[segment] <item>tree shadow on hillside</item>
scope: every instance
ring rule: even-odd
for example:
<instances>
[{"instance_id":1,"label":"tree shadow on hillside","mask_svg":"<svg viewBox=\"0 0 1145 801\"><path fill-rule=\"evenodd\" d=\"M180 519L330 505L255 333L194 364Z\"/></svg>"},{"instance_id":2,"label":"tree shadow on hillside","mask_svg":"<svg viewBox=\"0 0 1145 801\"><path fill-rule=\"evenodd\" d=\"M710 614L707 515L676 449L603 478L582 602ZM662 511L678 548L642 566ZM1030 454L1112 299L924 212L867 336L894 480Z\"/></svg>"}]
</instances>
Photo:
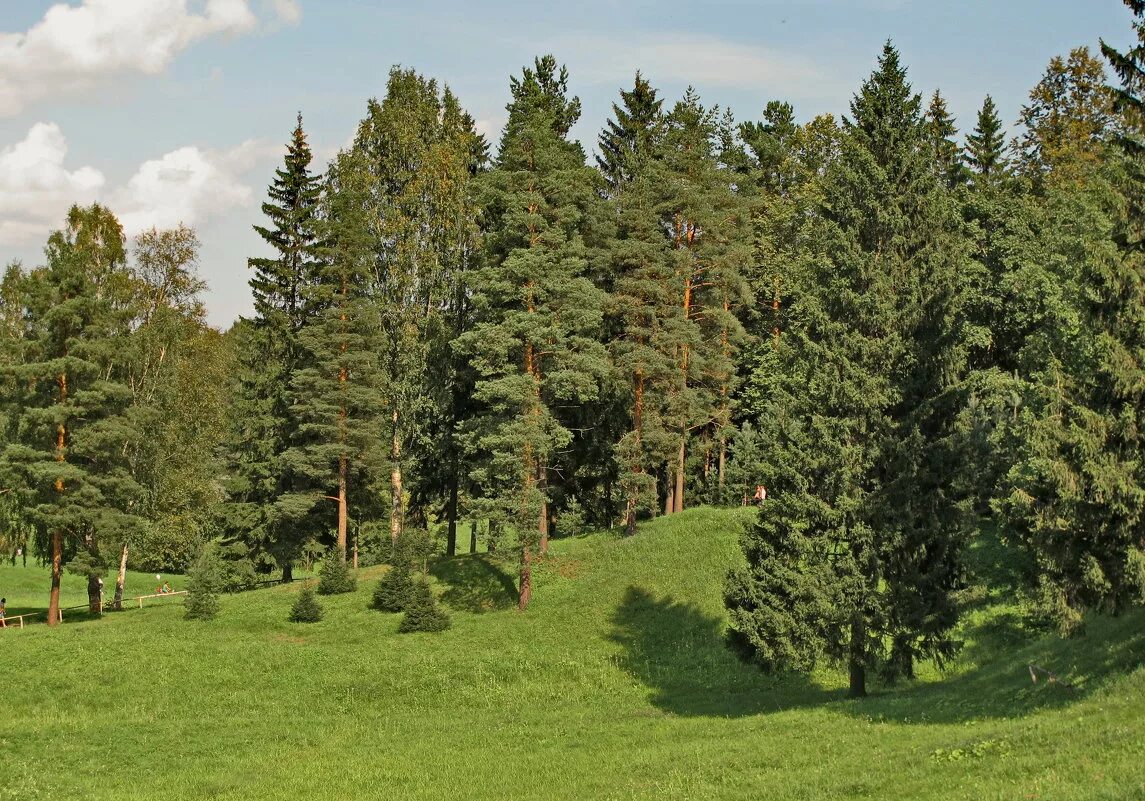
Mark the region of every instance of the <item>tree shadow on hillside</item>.
<instances>
[{"instance_id":1,"label":"tree shadow on hillside","mask_svg":"<svg viewBox=\"0 0 1145 801\"><path fill-rule=\"evenodd\" d=\"M958 723L974 720L1021 717L1043 710L1066 707L1090 695L1106 683L1145 664L1145 614L1141 611L1115 618L1096 617L1091 620L1087 634L1065 640L1049 633L1041 636L1025 631L1016 612L1008 611L993 616L972 630L973 640L959 656L960 663L974 666L939 681L902 684L896 687L878 688L861 703L848 705L848 712L865 717L905 723ZM1053 672L1058 680L1049 681L1045 671ZM1036 666L1037 681L1032 681L1031 666Z\"/></svg>"},{"instance_id":2,"label":"tree shadow on hillside","mask_svg":"<svg viewBox=\"0 0 1145 801\"><path fill-rule=\"evenodd\" d=\"M643 588L630 586L612 618L613 630L610 639L625 647L619 665L653 691L652 704L666 712L688 716L739 717L822 703L842 697L840 693L822 689L801 677L768 675L740 661L725 643L723 621L705 613L694 604L676 601L670 596L659 599Z\"/></svg>"},{"instance_id":3,"label":"tree shadow on hillside","mask_svg":"<svg viewBox=\"0 0 1145 801\"><path fill-rule=\"evenodd\" d=\"M651 702L664 711L687 716L741 717L801 707L826 705L862 719L910 724L954 723L993 718L1016 718L1042 710L1067 706L1087 696L1109 680L1145 664L1145 610L1117 618L1094 618L1086 636L1065 640L1052 635L1036 636L1024 630L1016 612L1000 612L972 629L973 640L960 657L960 663L974 666L939 681L906 682L886 687L871 679L868 698L848 701L845 689L824 689L803 676L771 676L741 662L725 645L723 621L704 612L696 606L667 597L658 599L645 589L630 586L612 618L614 629L610 639L625 647L619 665L653 691ZM1029 668L1033 664L1059 675L1061 682L1047 682L1044 674L1032 683Z\"/></svg>"},{"instance_id":4,"label":"tree shadow on hillside","mask_svg":"<svg viewBox=\"0 0 1145 801\"><path fill-rule=\"evenodd\" d=\"M442 601L453 609L478 613L496 611L515 607L518 594L514 577L506 572L499 562L485 554L473 554L435 561L428 571L447 588L440 597Z\"/></svg>"}]
</instances>

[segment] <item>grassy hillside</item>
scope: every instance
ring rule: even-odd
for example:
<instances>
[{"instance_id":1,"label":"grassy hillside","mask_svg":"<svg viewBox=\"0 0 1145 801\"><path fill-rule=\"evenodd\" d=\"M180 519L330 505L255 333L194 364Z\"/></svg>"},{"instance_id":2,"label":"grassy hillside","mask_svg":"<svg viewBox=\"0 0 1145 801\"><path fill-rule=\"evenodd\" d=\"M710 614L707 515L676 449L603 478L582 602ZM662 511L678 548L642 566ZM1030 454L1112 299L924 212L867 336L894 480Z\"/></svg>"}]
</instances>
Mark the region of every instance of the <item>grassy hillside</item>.
<instances>
[{"instance_id":1,"label":"grassy hillside","mask_svg":"<svg viewBox=\"0 0 1145 801\"><path fill-rule=\"evenodd\" d=\"M0 799L296 799L300 798L527 799L1122 799L1145 798L1145 669L1145 635L1142 614L1094 621L1086 638L1070 641L1025 636L1004 599L984 592L968 621L964 656L948 671L853 702L843 698L845 676L827 671L811 680L770 678L738 663L722 645L721 580L736 555L736 527L743 513L700 509L651 523L630 541L608 533L558 542L538 573L535 603L524 616L513 610L512 569L480 555L439 562L432 571L455 624L444 634L397 635L398 617L365 609L377 570L365 571L357 594L324 599L327 620L310 626L285 622L298 585L225 597L216 623L186 623L177 605L132 611L51 631L44 627L0 634L6 677L0 729ZM1076 689L1029 682L1028 663L1043 665L1075 683ZM987 550L978 559L985 574L994 556Z\"/></svg>"}]
</instances>

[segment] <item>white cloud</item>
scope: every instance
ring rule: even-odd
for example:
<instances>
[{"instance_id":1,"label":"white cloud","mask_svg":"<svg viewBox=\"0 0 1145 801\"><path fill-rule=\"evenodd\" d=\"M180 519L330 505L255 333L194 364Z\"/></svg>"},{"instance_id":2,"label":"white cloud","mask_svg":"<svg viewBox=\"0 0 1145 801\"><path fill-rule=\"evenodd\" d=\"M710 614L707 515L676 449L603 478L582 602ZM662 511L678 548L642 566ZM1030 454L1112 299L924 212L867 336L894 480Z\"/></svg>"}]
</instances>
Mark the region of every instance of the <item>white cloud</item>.
<instances>
[{"instance_id":1,"label":"white cloud","mask_svg":"<svg viewBox=\"0 0 1145 801\"><path fill-rule=\"evenodd\" d=\"M291 25L296 25L301 21L302 11L298 0L273 0L272 7L276 15L285 23Z\"/></svg>"},{"instance_id":2,"label":"white cloud","mask_svg":"<svg viewBox=\"0 0 1145 801\"><path fill-rule=\"evenodd\" d=\"M36 123L23 140L0 151L0 244L20 243L43 237L47 230L46 220L53 219L58 223L71 203L87 203L97 198L106 183L101 172L89 166L69 171L65 166L67 151L66 139L58 126L52 123Z\"/></svg>"},{"instance_id":3,"label":"white cloud","mask_svg":"<svg viewBox=\"0 0 1145 801\"><path fill-rule=\"evenodd\" d=\"M234 171L235 151L203 151L196 147L184 147L143 163L123 188L112 193L107 202L119 218L129 236L151 227L170 228L182 223L193 227L211 217L249 203L252 197L252 189L240 181Z\"/></svg>"},{"instance_id":4,"label":"white cloud","mask_svg":"<svg viewBox=\"0 0 1145 801\"><path fill-rule=\"evenodd\" d=\"M0 32L0 115L12 115L21 111L27 104L39 98L88 88L103 78L126 73L156 74L162 71L178 53L199 39L214 35L238 35L251 32L258 24L247 0L206 0L200 13L189 9L187 0L84 0L77 6L60 3L50 7L38 24L23 33ZM292 0L281 0L289 7Z\"/></svg>"},{"instance_id":5,"label":"white cloud","mask_svg":"<svg viewBox=\"0 0 1145 801\"><path fill-rule=\"evenodd\" d=\"M662 81L688 83L700 87L737 87L746 88L801 84L814 84L825 87L830 80L816 64L801 56L765 47L745 45L708 35L687 33L653 33L624 37L578 33L552 40L544 49L559 54L565 53L576 78L600 83L629 82L637 69L655 83Z\"/></svg>"},{"instance_id":6,"label":"white cloud","mask_svg":"<svg viewBox=\"0 0 1145 801\"><path fill-rule=\"evenodd\" d=\"M68 144L60 128L53 123L36 123L23 140L0 151L0 246L23 247L45 241L48 233L61 225L67 210L73 203L84 204L98 201L106 204L116 213L129 236L153 226L164 228L180 224L200 226L234 209L253 203L254 193L243 177L281 155L282 147L253 139L223 151L190 146L181 148L144 162L124 184L112 186L101 171L89 166L70 169L65 165Z\"/></svg>"}]
</instances>

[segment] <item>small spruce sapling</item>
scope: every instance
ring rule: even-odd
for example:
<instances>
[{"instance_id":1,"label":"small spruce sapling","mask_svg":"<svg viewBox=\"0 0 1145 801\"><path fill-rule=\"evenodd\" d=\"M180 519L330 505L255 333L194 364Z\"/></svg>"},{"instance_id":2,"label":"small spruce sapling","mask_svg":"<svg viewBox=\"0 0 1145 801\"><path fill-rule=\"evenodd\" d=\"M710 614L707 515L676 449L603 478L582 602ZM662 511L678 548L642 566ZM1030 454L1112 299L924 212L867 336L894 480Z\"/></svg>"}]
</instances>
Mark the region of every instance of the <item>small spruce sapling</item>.
<instances>
[{"instance_id":1,"label":"small spruce sapling","mask_svg":"<svg viewBox=\"0 0 1145 801\"><path fill-rule=\"evenodd\" d=\"M319 622L323 616L323 610L316 597L313 587L307 583L302 589L292 608L289 618L290 622L301 623L310 623Z\"/></svg>"},{"instance_id":2,"label":"small spruce sapling","mask_svg":"<svg viewBox=\"0 0 1145 801\"><path fill-rule=\"evenodd\" d=\"M317 591L319 595L330 595L348 593L355 591L357 582L348 565L337 551L333 550L327 557L321 570Z\"/></svg>"},{"instance_id":3,"label":"small spruce sapling","mask_svg":"<svg viewBox=\"0 0 1145 801\"><path fill-rule=\"evenodd\" d=\"M419 632L436 632L448 629L451 624L448 614L438 606L427 579L419 578L412 583L404 614L398 629L400 633Z\"/></svg>"},{"instance_id":4,"label":"small spruce sapling","mask_svg":"<svg viewBox=\"0 0 1145 801\"><path fill-rule=\"evenodd\" d=\"M186 610L185 615L187 619L202 620L207 621L212 620L218 615L219 605L217 595L222 589L222 567L214 548L208 546L203 549L189 572L185 605Z\"/></svg>"},{"instance_id":5,"label":"small spruce sapling","mask_svg":"<svg viewBox=\"0 0 1145 801\"><path fill-rule=\"evenodd\" d=\"M381 579L376 587L372 597L370 608L385 612L399 612L403 610L409 600L413 583L411 570L409 564L399 560Z\"/></svg>"}]
</instances>

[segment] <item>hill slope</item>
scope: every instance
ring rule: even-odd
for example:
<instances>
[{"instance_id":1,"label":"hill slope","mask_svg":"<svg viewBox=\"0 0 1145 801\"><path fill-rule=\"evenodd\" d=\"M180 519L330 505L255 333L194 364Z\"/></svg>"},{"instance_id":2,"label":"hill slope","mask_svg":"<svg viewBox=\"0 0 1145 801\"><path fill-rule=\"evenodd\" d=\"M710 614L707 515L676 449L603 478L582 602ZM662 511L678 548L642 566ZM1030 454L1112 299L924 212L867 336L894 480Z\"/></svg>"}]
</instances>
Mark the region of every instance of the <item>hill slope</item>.
<instances>
[{"instance_id":1,"label":"hill slope","mask_svg":"<svg viewBox=\"0 0 1145 801\"><path fill-rule=\"evenodd\" d=\"M454 629L439 635L397 635L398 617L365 609L377 571L367 571L356 594L323 599L327 620L311 626L285 622L298 585L225 597L218 622L187 623L177 607L156 607L63 627L0 633L6 678L0 720L0 799L295 799L299 798L732 799L1102 799L1145 798L1141 761L1145 740L1145 670L1123 673L1143 660L1142 615L1096 621L1082 640L1030 639L1016 628L1011 610L991 600L971 615L964 658L942 681L934 675L858 702L842 699L843 677L827 671L813 681L770 678L739 664L722 645L721 581L734 558L741 512L700 509L650 523L632 540L604 534L553 543L553 554L538 571L535 603L524 616L513 610L512 570L482 555L438 562L432 571L454 618ZM1076 691L1029 681L1029 662L1041 663L1077 683Z\"/></svg>"}]
</instances>

